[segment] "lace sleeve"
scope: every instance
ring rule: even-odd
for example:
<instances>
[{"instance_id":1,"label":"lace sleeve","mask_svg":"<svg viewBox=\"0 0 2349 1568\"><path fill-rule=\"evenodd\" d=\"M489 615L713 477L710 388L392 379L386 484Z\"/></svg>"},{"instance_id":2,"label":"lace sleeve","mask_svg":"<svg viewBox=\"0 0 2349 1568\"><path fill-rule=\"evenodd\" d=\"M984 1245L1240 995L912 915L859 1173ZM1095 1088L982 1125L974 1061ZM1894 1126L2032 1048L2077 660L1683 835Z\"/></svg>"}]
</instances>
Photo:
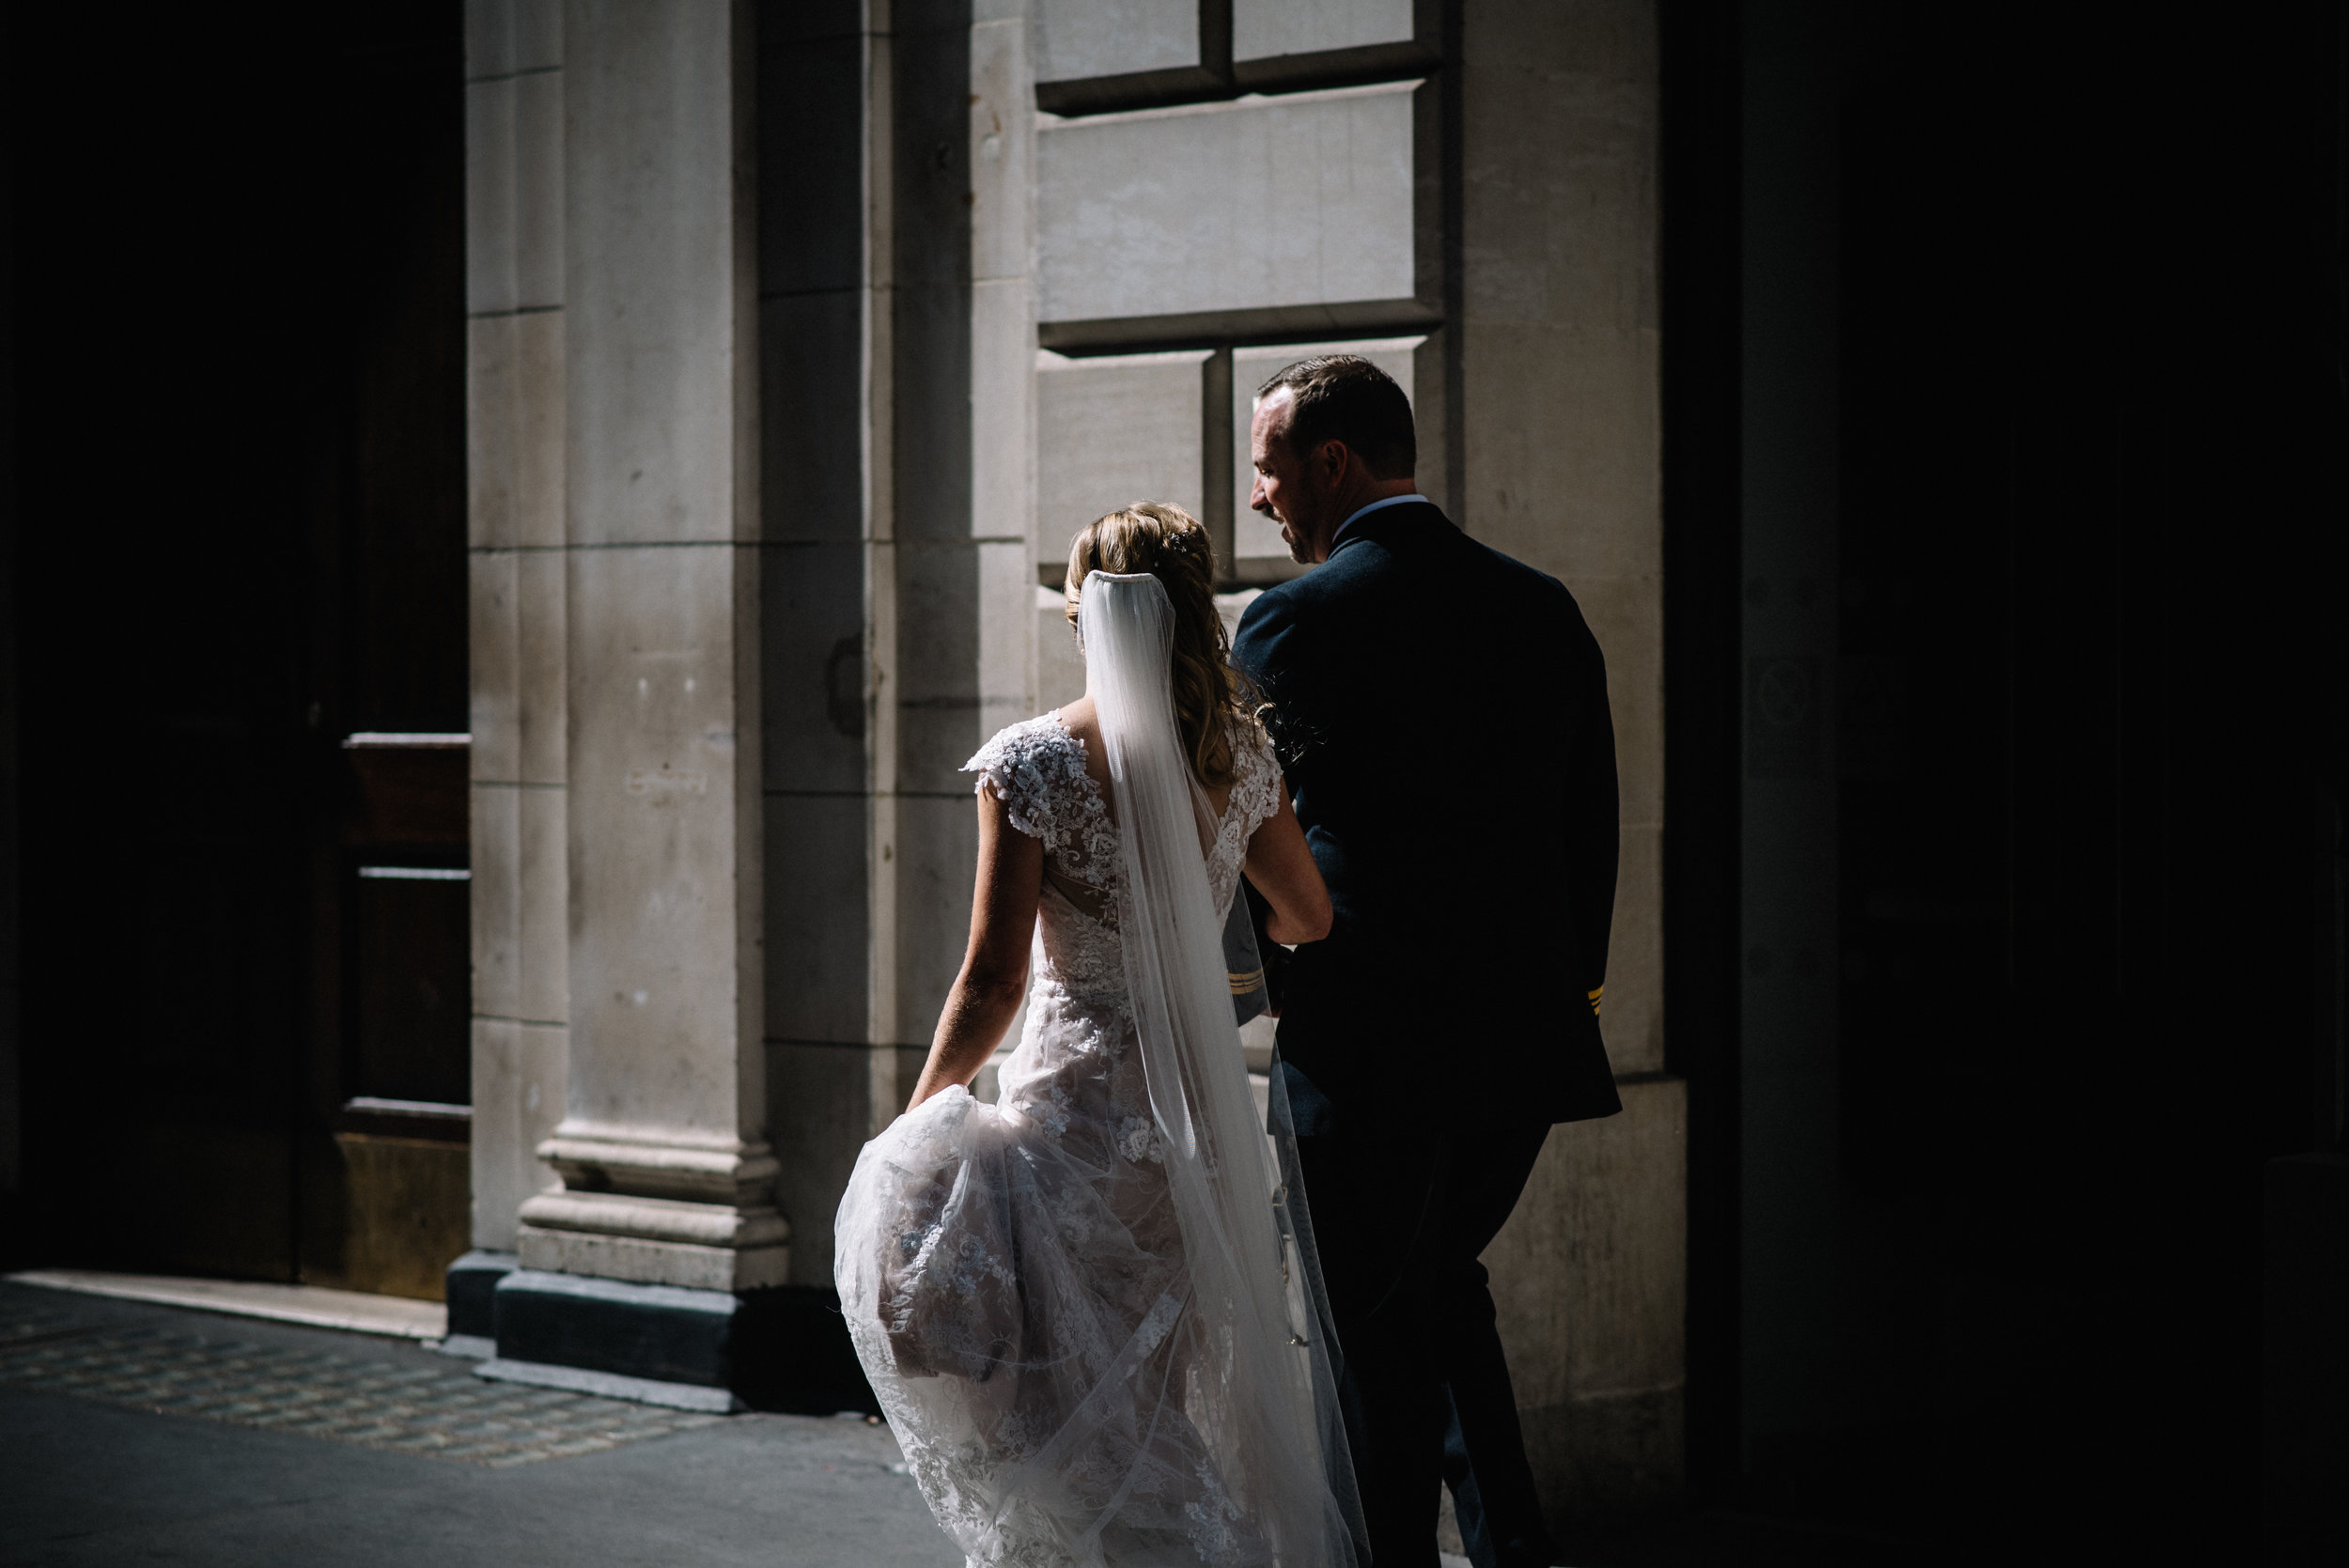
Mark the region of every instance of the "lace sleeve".
<instances>
[{"instance_id":1,"label":"lace sleeve","mask_svg":"<svg viewBox=\"0 0 2349 1568\"><path fill-rule=\"evenodd\" d=\"M1240 726L1235 739L1236 778L1232 805L1244 821L1246 835L1252 836L1256 830L1278 812L1284 784L1272 743L1262 725L1250 720Z\"/></svg>"},{"instance_id":2,"label":"lace sleeve","mask_svg":"<svg viewBox=\"0 0 2349 1568\"><path fill-rule=\"evenodd\" d=\"M960 769L977 773L973 790L988 789L1005 806L1011 823L1019 831L1050 844L1054 836L1054 786L1068 767L1064 748L1051 744L1058 737L1043 721L1029 721L999 731ZM1081 759L1077 760L1077 768L1081 773Z\"/></svg>"},{"instance_id":3,"label":"lace sleeve","mask_svg":"<svg viewBox=\"0 0 2349 1568\"><path fill-rule=\"evenodd\" d=\"M1086 773L1084 750L1054 713L1000 730L961 769L980 774L973 788L988 788L1004 806L1013 828L1042 842L1048 857L1066 872L1092 885L1104 885L1115 863L1115 839L1099 791Z\"/></svg>"}]
</instances>

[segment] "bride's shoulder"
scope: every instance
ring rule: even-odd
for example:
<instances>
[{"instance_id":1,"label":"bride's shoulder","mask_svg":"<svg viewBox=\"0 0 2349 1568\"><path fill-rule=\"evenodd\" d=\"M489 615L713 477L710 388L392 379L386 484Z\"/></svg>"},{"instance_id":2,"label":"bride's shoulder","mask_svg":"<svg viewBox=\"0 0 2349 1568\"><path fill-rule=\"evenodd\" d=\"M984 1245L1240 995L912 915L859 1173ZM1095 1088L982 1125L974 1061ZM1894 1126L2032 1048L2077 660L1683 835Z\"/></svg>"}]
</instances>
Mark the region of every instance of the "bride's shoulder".
<instances>
[{"instance_id":1,"label":"bride's shoulder","mask_svg":"<svg viewBox=\"0 0 2349 1568\"><path fill-rule=\"evenodd\" d=\"M1252 774L1268 768L1277 769L1277 756L1273 742L1261 719L1252 713L1231 716L1229 726L1237 767L1243 772Z\"/></svg>"},{"instance_id":2,"label":"bride's shoulder","mask_svg":"<svg viewBox=\"0 0 2349 1568\"><path fill-rule=\"evenodd\" d=\"M964 764L961 770L980 774L973 788L988 788L1018 814L1040 809L1052 798L1081 788L1085 772L1085 751L1059 712L1050 712L1001 729Z\"/></svg>"},{"instance_id":3,"label":"bride's shoulder","mask_svg":"<svg viewBox=\"0 0 2349 1568\"><path fill-rule=\"evenodd\" d=\"M1008 725L995 733L963 766L961 771L992 774L1003 768L1035 765L1048 760L1075 755L1081 771L1081 750L1059 711L1052 711Z\"/></svg>"},{"instance_id":4,"label":"bride's shoulder","mask_svg":"<svg viewBox=\"0 0 2349 1568\"><path fill-rule=\"evenodd\" d=\"M1016 723L998 731L962 768L979 775L973 789L988 791L1004 807L1015 829L1053 846L1070 822L1081 822L1087 804L1084 750L1057 711Z\"/></svg>"}]
</instances>

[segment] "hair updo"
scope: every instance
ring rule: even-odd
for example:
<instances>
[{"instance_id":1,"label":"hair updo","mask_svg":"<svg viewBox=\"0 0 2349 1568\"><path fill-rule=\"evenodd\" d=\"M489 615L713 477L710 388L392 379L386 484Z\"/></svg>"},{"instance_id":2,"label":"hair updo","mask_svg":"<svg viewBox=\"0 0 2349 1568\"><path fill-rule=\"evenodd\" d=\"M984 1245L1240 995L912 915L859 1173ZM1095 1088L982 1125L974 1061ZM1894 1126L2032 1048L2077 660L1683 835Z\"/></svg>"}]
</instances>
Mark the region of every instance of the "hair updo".
<instances>
[{"instance_id":1,"label":"hair updo","mask_svg":"<svg viewBox=\"0 0 2349 1568\"><path fill-rule=\"evenodd\" d=\"M1077 535L1070 551L1066 588L1066 616L1073 627L1078 621L1082 582L1090 571L1116 574L1150 573L1163 585L1173 611L1172 695L1179 730L1196 777L1206 789L1220 790L1235 782L1235 764L1230 734L1232 722L1252 718L1250 689L1231 660L1228 640L1214 603L1215 561L1206 527L1179 505L1159 502L1139 502L1097 519Z\"/></svg>"}]
</instances>

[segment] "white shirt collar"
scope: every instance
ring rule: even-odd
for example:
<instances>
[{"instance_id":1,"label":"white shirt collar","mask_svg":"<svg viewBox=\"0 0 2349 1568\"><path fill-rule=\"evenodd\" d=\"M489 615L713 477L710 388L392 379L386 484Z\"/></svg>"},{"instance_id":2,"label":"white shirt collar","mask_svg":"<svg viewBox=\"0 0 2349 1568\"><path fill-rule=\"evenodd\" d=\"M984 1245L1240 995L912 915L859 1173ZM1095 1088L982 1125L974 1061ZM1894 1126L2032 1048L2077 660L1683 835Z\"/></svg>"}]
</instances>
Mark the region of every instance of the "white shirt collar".
<instances>
[{"instance_id":1,"label":"white shirt collar","mask_svg":"<svg viewBox=\"0 0 2349 1568\"><path fill-rule=\"evenodd\" d=\"M1428 499L1423 494L1414 492L1386 498L1364 505L1348 516L1332 536L1332 545L1345 535L1346 529L1356 520L1368 514L1385 507L1412 503L1427 504Z\"/></svg>"}]
</instances>

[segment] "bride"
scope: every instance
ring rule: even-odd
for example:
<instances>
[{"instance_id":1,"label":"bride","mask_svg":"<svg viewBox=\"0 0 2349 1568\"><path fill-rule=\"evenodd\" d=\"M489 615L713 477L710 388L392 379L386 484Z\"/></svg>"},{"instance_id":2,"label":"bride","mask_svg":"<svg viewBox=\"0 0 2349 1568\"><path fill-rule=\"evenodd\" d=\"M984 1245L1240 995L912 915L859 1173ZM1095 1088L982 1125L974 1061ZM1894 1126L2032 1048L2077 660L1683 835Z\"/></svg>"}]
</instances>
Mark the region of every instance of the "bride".
<instances>
[{"instance_id":1,"label":"bride","mask_svg":"<svg viewBox=\"0 0 2349 1568\"><path fill-rule=\"evenodd\" d=\"M907 1112L863 1149L836 1218L836 1282L858 1354L934 1514L972 1563L1085 1568L1354 1568L1363 1536L1335 1394L1331 1339L1289 1139L1267 1139L1237 1040L1221 932L1242 872L1270 904L1269 935L1291 944L1325 935L1330 908L1267 740L1233 668L1212 598L1213 559L1205 527L1176 505L1145 503L1103 517L1080 534L1070 552L1068 601L1088 669L1083 699L997 734L966 767L978 774L979 853L970 945ZM967 1092L1018 1010L1025 989L1027 1024L990 1106ZM1287 1126L1277 1072L1270 1087L1272 1126Z\"/></svg>"}]
</instances>

